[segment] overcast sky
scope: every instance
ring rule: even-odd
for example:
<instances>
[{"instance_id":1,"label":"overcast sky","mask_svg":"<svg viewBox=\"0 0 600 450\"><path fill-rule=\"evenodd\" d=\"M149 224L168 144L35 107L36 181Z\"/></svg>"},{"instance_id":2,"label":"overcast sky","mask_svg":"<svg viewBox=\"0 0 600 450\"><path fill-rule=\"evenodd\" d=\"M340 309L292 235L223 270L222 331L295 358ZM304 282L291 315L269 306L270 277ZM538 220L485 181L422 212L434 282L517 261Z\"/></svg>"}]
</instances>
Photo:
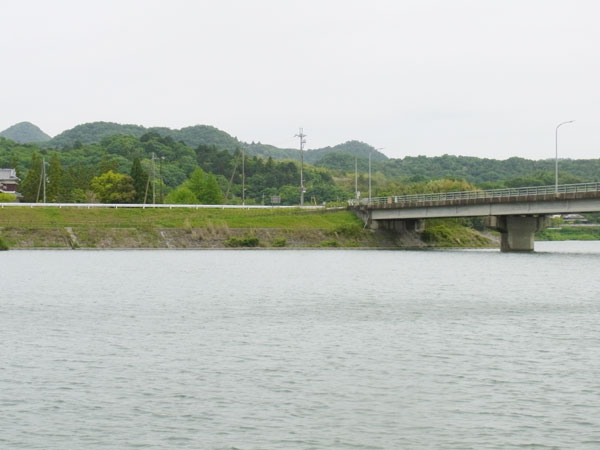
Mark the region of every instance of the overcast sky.
<instances>
[{"instance_id":1,"label":"overcast sky","mask_svg":"<svg viewBox=\"0 0 600 450\"><path fill-rule=\"evenodd\" d=\"M368 0L361 1L339 0L150 0L54 1L2 0L0 35L0 130L20 121L31 121L52 136L81 123L100 120L177 128L198 124L213 125L245 141L258 141L284 147L296 147L298 127L303 126L309 149L357 139L382 148L388 156L455 154L503 159L513 156L541 159L554 157L554 129L559 122L575 119L575 123L560 127L559 156L575 158L600 158L600 0Z\"/></svg>"}]
</instances>

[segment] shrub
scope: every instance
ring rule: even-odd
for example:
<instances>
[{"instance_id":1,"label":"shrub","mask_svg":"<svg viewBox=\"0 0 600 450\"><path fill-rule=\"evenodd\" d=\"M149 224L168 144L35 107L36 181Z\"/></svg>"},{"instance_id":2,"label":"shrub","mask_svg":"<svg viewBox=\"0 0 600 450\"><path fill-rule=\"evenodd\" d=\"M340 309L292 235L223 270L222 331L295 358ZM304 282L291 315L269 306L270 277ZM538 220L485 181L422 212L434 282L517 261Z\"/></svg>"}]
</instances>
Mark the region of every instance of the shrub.
<instances>
[{"instance_id":1,"label":"shrub","mask_svg":"<svg viewBox=\"0 0 600 450\"><path fill-rule=\"evenodd\" d=\"M183 228L187 234L191 234L192 232L192 226L190 221L189 218L185 218L183 224Z\"/></svg>"},{"instance_id":2,"label":"shrub","mask_svg":"<svg viewBox=\"0 0 600 450\"><path fill-rule=\"evenodd\" d=\"M9 249L8 244L6 244L6 243L0 235L0 251L5 251Z\"/></svg>"},{"instance_id":3,"label":"shrub","mask_svg":"<svg viewBox=\"0 0 600 450\"><path fill-rule=\"evenodd\" d=\"M320 246L323 247L339 247L340 245L338 241L334 240L328 240L321 242Z\"/></svg>"},{"instance_id":4,"label":"shrub","mask_svg":"<svg viewBox=\"0 0 600 450\"><path fill-rule=\"evenodd\" d=\"M451 230L445 225L441 224L442 225L431 226L426 228L422 234L423 241L430 243L452 240L453 234Z\"/></svg>"},{"instance_id":5,"label":"shrub","mask_svg":"<svg viewBox=\"0 0 600 450\"><path fill-rule=\"evenodd\" d=\"M15 195L7 193L0 193L0 203L13 203L17 201L17 197Z\"/></svg>"},{"instance_id":6,"label":"shrub","mask_svg":"<svg viewBox=\"0 0 600 450\"><path fill-rule=\"evenodd\" d=\"M276 239L272 242L272 246L275 247L284 247L287 245L287 241L285 238L281 237Z\"/></svg>"},{"instance_id":7,"label":"shrub","mask_svg":"<svg viewBox=\"0 0 600 450\"><path fill-rule=\"evenodd\" d=\"M256 236L251 235L247 235L239 238L235 237L231 237L223 242L227 247L255 247L259 245L260 241Z\"/></svg>"},{"instance_id":8,"label":"shrub","mask_svg":"<svg viewBox=\"0 0 600 450\"><path fill-rule=\"evenodd\" d=\"M349 238L356 238L360 237L363 231L363 227L359 224L353 223L349 224L345 223L347 224L342 224L337 226L328 233L332 235L343 236Z\"/></svg>"}]
</instances>

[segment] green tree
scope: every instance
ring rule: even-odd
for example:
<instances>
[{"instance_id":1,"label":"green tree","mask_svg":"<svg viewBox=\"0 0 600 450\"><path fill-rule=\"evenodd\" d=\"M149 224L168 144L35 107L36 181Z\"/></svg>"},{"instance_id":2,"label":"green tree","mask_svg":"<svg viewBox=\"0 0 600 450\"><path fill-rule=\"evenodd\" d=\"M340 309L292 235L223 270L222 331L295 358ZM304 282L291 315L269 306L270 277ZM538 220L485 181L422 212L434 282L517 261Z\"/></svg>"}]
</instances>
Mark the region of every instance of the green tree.
<instances>
[{"instance_id":1,"label":"green tree","mask_svg":"<svg viewBox=\"0 0 600 450\"><path fill-rule=\"evenodd\" d=\"M194 194L188 187L184 186L180 186L168 194L165 198L165 203L170 204L198 204L199 202L197 198Z\"/></svg>"},{"instance_id":2,"label":"green tree","mask_svg":"<svg viewBox=\"0 0 600 450\"><path fill-rule=\"evenodd\" d=\"M119 165L118 161L114 158L109 157L109 156L106 152L103 156L102 160L100 162L99 169L99 173L100 175L106 173L110 171L116 172L118 169Z\"/></svg>"},{"instance_id":3,"label":"green tree","mask_svg":"<svg viewBox=\"0 0 600 450\"><path fill-rule=\"evenodd\" d=\"M144 203L146 189L148 182L148 175L142 167L141 162L139 157L135 157L132 166L131 170L130 175L133 180L133 185L136 192L134 201L137 203Z\"/></svg>"},{"instance_id":4,"label":"green tree","mask_svg":"<svg viewBox=\"0 0 600 450\"><path fill-rule=\"evenodd\" d=\"M128 175L116 173L111 170L101 175L93 178L91 182L91 187L93 191L98 197L102 203L129 203L133 202L136 193L133 184L133 179Z\"/></svg>"},{"instance_id":5,"label":"green tree","mask_svg":"<svg viewBox=\"0 0 600 450\"><path fill-rule=\"evenodd\" d=\"M201 203L206 204L219 204L223 203L223 194L220 186L215 176L211 174L207 174L205 182L204 189L202 195L198 198Z\"/></svg>"},{"instance_id":6,"label":"green tree","mask_svg":"<svg viewBox=\"0 0 600 450\"><path fill-rule=\"evenodd\" d=\"M183 185L188 188L196 197L201 204L221 204L223 201L223 194L218 182L212 174L208 174L198 167L192 173L187 181Z\"/></svg>"},{"instance_id":7,"label":"green tree","mask_svg":"<svg viewBox=\"0 0 600 450\"><path fill-rule=\"evenodd\" d=\"M30 167L24 180L20 187L24 202L37 202L41 193L42 160L41 156L35 151L31 156L31 160Z\"/></svg>"},{"instance_id":8,"label":"green tree","mask_svg":"<svg viewBox=\"0 0 600 450\"><path fill-rule=\"evenodd\" d=\"M63 170L60 159L57 153L54 153L51 158L48 170L48 182L46 191L47 193L47 202L53 203L62 201L64 197L63 174Z\"/></svg>"}]
</instances>

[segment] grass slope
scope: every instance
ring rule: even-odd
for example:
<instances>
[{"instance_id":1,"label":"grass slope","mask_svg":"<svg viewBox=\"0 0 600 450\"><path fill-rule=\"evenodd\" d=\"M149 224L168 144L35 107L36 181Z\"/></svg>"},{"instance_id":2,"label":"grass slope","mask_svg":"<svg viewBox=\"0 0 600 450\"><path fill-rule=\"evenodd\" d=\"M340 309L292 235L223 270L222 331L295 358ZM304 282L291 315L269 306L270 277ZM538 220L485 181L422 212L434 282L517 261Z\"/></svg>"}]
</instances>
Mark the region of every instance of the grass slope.
<instances>
[{"instance_id":1,"label":"grass slope","mask_svg":"<svg viewBox=\"0 0 600 450\"><path fill-rule=\"evenodd\" d=\"M167 209L119 209L97 208L88 209L82 208L13 208L7 207L0 209L0 227L24 227L32 228L82 226L109 227L113 228L146 226L166 228L174 228L187 226L196 227L203 227L209 224L218 225L225 225L231 228L285 228L290 229L307 228L331 229L344 224L359 223L357 218L349 211L309 211L297 209L189 209L185 208Z\"/></svg>"},{"instance_id":2,"label":"grass slope","mask_svg":"<svg viewBox=\"0 0 600 450\"><path fill-rule=\"evenodd\" d=\"M600 240L600 226L564 226L560 228L549 228L536 233L535 239L539 241L554 241L577 240Z\"/></svg>"},{"instance_id":3,"label":"grass slope","mask_svg":"<svg viewBox=\"0 0 600 450\"><path fill-rule=\"evenodd\" d=\"M459 221L451 219L427 221L423 237L416 233L412 243L402 242L401 236L365 230L363 224L352 212L345 210L325 210L311 211L296 209L195 209L191 208L155 209L102 208L92 209L70 207L60 208L44 207L34 208L6 207L0 209L0 234L6 246L13 248L201 248L248 247L424 247L491 247L493 243L476 231L462 225Z\"/></svg>"},{"instance_id":4,"label":"grass slope","mask_svg":"<svg viewBox=\"0 0 600 450\"><path fill-rule=\"evenodd\" d=\"M435 247L465 247L474 248L495 246L488 238L471 228L461 225L460 219L430 219L425 222L425 230L422 235L424 242Z\"/></svg>"},{"instance_id":5,"label":"grass slope","mask_svg":"<svg viewBox=\"0 0 600 450\"><path fill-rule=\"evenodd\" d=\"M342 210L330 211L309 211L297 209L165 209L124 209L46 208L7 208L0 209L0 234L9 248L222 248L230 246L291 247L295 248L332 246L339 247L377 246L373 236L351 212ZM248 241L254 245L245 245Z\"/></svg>"}]
</instances>

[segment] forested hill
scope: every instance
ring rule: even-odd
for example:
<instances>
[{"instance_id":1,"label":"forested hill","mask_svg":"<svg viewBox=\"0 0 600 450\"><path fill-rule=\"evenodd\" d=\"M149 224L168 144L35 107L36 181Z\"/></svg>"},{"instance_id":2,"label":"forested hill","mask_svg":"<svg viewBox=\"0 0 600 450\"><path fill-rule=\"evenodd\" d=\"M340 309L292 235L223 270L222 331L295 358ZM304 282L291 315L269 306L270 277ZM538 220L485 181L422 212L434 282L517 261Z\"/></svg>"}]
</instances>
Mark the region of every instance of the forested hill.
<instances>
[{"instance_id":1,"label":"forested hill","mask_svg":"<svg viewBox=\"0 0 600 450\"><path fill-rule=\"evenodd\" d=\"M82 143L53 149L39 144L22 144L0 137L0 167L15 168L21 180L19 188L25 201L40 202L43 160L47 162L47 197L49 201L94 203L98 201L112 203L161 201L187 204L213 202L241 203L244 191L246 203L265 203L275 196L285 205L297 204L299 200L300 163L298 150L290 150L290 159L261 158L246 151L242 165L243 147L233 152L216 145L189 146L152 130L138 138L121 134L102 138L99 143ZM374 195L399 195L405 193L434 192L480 188L550 185L554 183L554 160L535 161L518 158L497 160L446 155L438 157L408 156L402 159L387 159L365 144L351 141L336 147L304 152L303 184L306 189L306 199L313 203L341 201L354 197L356 181L360 192L368 192L370 184ZM559 184L600 181L600 159L587 160L560 160L559 165ZM368 180L368 154L372 155L372 183ZM358 176L355 180L354 162L358 163ZM359 157L345 151L363 152ZM314 163L309 162L320 155L324 155ZM212 195L209 200L205 195L206 191Z\"/></svg>"},{"instance_id":2,"label":"forested hill","mask_svg":"<svg viewBox=\"0 0 600 450\"><path fill-rule=\"evenodd\" d=\"M129 136L138 138L150 132L156 133L164 137L170 137L176 141L182 141L187 145L193 147L200 145L213 145L219 148L233 151L242 144L239 141L225 132L211 126L203 125L190 126L177 130L164 127L157 127L147 128L143 126L130 124L121 124L109 122L94 122L79 125L58 135L48 142L48 146L55 148L72 147L79 144L92 144L99 143L104 138L119 135Z\"/></svg>"},{"instance_id":3,"label":"forested hill","mask_svg":"<svg viewBox=\"0 0 600 450\"><path fill-rule=\"evenodd\" d=\"M363 158L367 158L372 151L372 161L384 161L389 159L386 155L378 151L373 147L360 141L352 140L332 147L328 146L323 148L308 150L304 151L304 161L310 164L315 164L328 155L344 155L352 160L352 167L354 167L354 157ZM266 158L271 157L274 159L299 159L300 156L299 149L284 149L265 144L257 143L250 143L246 148L249 154L259 156Z\"/></svg>"},{"instance_id":4,"label":"forested hill","mask_svg":"<svg viewBox=\"0 0 600 450\"><path fill-rule=\"evenodd\" d=\"M121 135L139 138L148 133L156 133L163 137L169 137L177 142L182 141L187 145L194 148L200 145L208 145L233 152L238 148L244 147L250 156L272 157L277 160L299 158L299 149L279 148L271 145L253 142L249 144L241 141L225 132L214 127L205 125L199 125L187 127L178 130L164 127L157 127L147 128L143 126L130 124L121 124L110 122L93 122L79 125L58 135L45 145L54 148L72 147L81 144L93 144L100 143L104 138L116 135ZM386 156L365 143L357 141L350 141L333 147L328 147L306 151L304 156L307 163L311 164L316 162L327 154L334 153L342 153L367 158L372 151L372 160L387 160Z\"/></svg>"},{"instance_id":5,"label":"forested hill","mask_svg":"<svg viewBox=\"0 0 600 450\"><path fill-rule=\"evenodd\" d=\"M8 128L0 133L1 136L19 143L39 143L48 141L52 138L42 131L39 127L29 122L20 122Z\"/></svg>"},{"instance_id":6,"label":"forested hill","mask_svg":"<svg viewBox=\"0 0 600 450\"><path fill-rule=\"evenodd\" d=\"M531 160L517 157L501 160L464 156L445 155L434 157L429 157L420 155L382 161L373 160L372 171L389 179L401 179L415 182L443 178L468 181L481 187L506 187L548 185L554 184L554 159L542 160ZM600 159L575 160L565 159L559 161L560 183L571 183L600 181ZM354 172L355 157L344 153L330 153L314 163L317 167L321 167L340 172ZM368 172L368 158L358 158L358 172Z\"/></svg>"}]
</instances>

